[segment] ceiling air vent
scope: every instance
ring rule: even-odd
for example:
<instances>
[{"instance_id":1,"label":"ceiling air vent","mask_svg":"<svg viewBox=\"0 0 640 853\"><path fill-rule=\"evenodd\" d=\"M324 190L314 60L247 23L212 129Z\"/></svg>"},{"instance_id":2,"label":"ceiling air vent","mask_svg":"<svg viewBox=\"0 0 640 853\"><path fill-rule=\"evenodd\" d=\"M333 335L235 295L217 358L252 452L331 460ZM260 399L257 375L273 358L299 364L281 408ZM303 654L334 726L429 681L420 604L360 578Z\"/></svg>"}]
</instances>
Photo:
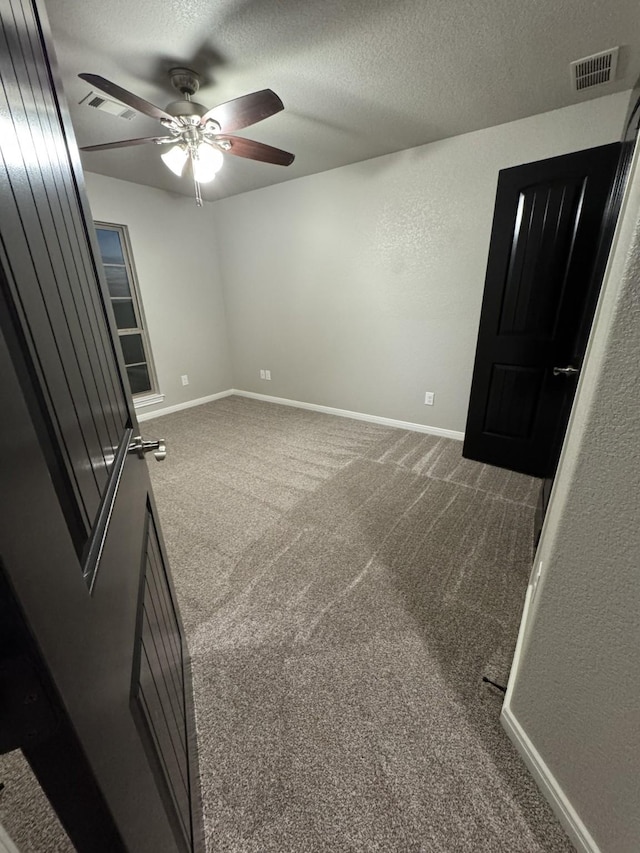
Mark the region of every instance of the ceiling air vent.
<instances>
[{"instance_id":1,"label":"ceiling air vent","mask_svg":"<svg viewBox=\"0 0 640 853\"><path fill-rule=\"evenodd\" d=\"M576 91L581 91L596 86L613 82L615 77L619 51L619 46L570 63L572 88Z\"/></svg>"},{"instance_id":2,"label":"ceiling air vent","mask_svg":"<svg viewBox=\"0 0 640 853\"><path fill-rule=\"evenodd\" d=\"M127 120L135 118L136 112L117 102L96 94L95 92L91 92L78 103L85 104L96 109Z\"/></svg>"}]
</instances>

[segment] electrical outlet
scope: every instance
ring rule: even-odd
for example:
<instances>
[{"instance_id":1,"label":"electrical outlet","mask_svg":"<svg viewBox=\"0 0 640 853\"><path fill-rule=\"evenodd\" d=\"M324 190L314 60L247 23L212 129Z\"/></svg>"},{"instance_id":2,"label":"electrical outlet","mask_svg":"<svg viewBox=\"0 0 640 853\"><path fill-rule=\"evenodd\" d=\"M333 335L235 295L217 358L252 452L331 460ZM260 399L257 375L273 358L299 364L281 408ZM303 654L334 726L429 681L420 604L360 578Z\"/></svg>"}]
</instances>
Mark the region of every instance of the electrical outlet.
<instances>
[{"instance_id":1,"label":"electrical outlet","mask_svg":"<svg viewBox=\"0 0 640 853\"><path fill-rule=\"evenodd\" d=\"M189 379L187 374L181 376L181 381L183 386L185 386L189 385Z\"/></svg>"},{"instance_id":2,"label":"electrical outlet","mask_svg":"<svg viewBox=\"0 0 640 853\"><path fill-rule=\"evenodd\" d=\"M260 377L261 379L265 379L266 378L265 374L265 370L264 369L260 369Z\"/></svg>"},{"instance_id":3,"label":"electrical outlet","mask_svg":"<svg viewBox=\"0 0 640 853\"><path fill-rule=\"evenodd\" d=\"M425 392L425 399L424 401L426 405L433 405L434 403L434 392Z\"/></svg>"},{"instance_id":4,"label":"electrical outlet","mask_svg":"<svg viewBox=\"0 0 640 853\"><path fill-rule=\"evenodd\" d=\"M269 370L265 370L265 376L266 380L271 380L271 371Z\"/></svg>"}]
</instances>

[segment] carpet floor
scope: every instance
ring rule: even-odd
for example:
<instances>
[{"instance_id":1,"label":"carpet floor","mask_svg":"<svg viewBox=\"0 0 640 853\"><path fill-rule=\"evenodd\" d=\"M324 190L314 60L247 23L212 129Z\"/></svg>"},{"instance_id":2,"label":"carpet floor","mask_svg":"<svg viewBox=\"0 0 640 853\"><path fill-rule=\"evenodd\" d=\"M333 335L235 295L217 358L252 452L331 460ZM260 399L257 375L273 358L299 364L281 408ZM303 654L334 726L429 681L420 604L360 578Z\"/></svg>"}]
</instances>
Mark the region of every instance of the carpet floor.
<instances>
[{"instance_id":1,"label":"carpet floor","mask_svg":"<svg viewBox=\"0 0 640 853\"><path fill-rule=\"evenodd\" d=\"M167 460L149 465L192 657L208 853L458 853L566 853L573 848L499 725L502 694L481 682L483 674L504 685L508 677L532 559L532 526L538 480L465 460L456 441L231 396L145 424L145 435L167 438ZM32 831L27 841L15 836L23 852L66 851L66 846L38 846ZM0 760L3 781L24 771L16 756ZM11 813L8 783L1 820L11 833L22 832Z\"/></svg>"}]
</instances>

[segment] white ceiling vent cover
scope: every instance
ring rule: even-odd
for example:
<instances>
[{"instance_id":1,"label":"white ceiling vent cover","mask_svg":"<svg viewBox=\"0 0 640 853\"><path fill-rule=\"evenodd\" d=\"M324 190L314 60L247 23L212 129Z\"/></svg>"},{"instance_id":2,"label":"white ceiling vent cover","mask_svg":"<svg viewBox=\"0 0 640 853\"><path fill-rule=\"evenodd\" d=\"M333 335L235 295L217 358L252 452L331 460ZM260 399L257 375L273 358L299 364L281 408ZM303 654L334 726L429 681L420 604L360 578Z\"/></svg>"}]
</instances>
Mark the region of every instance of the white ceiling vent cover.
<instances>
[{"instance_id":1,"label":"white ceiling vent cover","mask_svg":"<svg viewBox=\"0 0 640 853\"><path fill-rule=\"evenodd\" d=\"M581 59L570 63L572 88L576 91L581 91L596 86L613 82L615 78L619 51L619 46Z\"/></svg>"},{"instance_id":2,"label":"white ceiling vent cover","mask_svg":"<svg viewBox=\"0 0 640 853\"><path fill-rule=\"evenodd\" d=\"M136 112L125 106L115 101L109 99L92 91L78 103L86 105L124 119L130 120L135 117Z\"/></svg>"}]
</instances>

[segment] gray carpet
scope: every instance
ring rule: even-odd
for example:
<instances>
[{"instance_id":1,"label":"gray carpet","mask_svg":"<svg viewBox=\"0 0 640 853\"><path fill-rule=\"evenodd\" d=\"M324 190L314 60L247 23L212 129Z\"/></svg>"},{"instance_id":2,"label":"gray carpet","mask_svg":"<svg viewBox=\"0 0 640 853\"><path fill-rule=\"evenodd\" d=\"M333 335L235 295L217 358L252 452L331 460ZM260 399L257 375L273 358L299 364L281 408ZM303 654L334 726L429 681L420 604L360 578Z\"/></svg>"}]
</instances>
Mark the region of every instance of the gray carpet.
<instances>
[{"instance_id":1,"label":"gray carpet","mask_svg":"<svg viewBox=\"0 0 640 853\"><path fill-rule=\"evenodd\" d=\"M208 853L340 853L368 851L418 853L571 851L571 846L498 724L502 695L480 683L483 673L505 684L514 648L532 557L532 523L537 480L463 460L455 441L233 397L144 424L145 435L167 437L168 460L150 467L192 655ZM23 850L62 850L35 846Z\"/></svg>"}]
</instances>

